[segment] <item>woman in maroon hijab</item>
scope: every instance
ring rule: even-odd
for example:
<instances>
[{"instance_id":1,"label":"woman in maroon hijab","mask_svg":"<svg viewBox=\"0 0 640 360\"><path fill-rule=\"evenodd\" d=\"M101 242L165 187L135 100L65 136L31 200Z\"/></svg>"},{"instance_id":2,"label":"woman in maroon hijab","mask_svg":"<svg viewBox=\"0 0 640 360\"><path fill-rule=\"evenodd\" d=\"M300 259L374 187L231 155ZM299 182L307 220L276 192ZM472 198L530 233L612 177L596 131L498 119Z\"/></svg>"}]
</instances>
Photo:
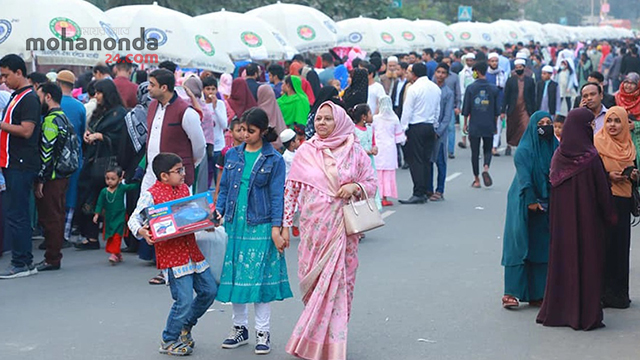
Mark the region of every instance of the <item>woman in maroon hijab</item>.
<instances>
[{"instance_id":1,"label":"woman in maroon hijab","mask_svg":"<svg viewBox=\"0 0 640 360\"><path fill-rule=\"evenodd\" d=\"M237 78L233 80L232 85L230 97L227 100L232 110L237 118L240 118L245 111L249 109L258 105L249 88L246 82L243 78Z\"/></svg>"},{"instance_id":2,"label":"woman in maroon hijab","mask_svg":"<svg viewBox=\"0 0 640 360\"><path fill-rule=\"evenodd\" d=\"M585 108L576 108L569 113L564 125L562 141L551 162L550 179L552 187L550 198L550 250L547 283L543 304L536 321L546 326L568 326L576 330L591 330L604 326L601 302L606 234L606 227L615 225L616 221L609 181L602 162L593 143L593 113Z\"/></svg>"}]
</instances>

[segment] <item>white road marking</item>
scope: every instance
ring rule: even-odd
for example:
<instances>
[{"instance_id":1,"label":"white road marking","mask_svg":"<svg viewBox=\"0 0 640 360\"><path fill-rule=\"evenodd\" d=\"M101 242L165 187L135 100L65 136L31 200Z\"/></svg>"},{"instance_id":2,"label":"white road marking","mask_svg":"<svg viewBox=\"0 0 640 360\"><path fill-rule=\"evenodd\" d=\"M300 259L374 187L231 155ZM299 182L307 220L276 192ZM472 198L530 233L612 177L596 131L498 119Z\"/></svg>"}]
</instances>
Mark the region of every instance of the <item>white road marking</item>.
<instances>
[{"instance_id":1,"label":"white road marking","mask_svg":"<svg viewBox=\"0 0 640 360\"><path fill-rule=\"evenodd\" d=\"M390 210L386 210L388 211L384 211L381 215L382 219L386 219L385 218L390 216L396 212L397 211Z\"/></svg>"},{"instance_id":2,"label":"white road marking","mask_svg":"<svg viewBox=\"0 0 640 360\"><path fill-rule=\"evenodd\" d=\"M456 172L446 177L445 181L448 182L452 181L453 180L463 174L460 172Z\"/></svg>"}]
</instances>

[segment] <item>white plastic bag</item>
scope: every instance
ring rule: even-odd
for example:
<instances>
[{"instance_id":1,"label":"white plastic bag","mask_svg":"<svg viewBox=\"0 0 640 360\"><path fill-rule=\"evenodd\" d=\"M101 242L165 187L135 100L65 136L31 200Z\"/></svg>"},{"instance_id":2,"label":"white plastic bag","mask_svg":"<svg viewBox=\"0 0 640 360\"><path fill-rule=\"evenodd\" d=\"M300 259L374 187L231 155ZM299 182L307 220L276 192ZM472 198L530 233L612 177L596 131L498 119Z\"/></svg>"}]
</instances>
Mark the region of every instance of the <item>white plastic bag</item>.
<instances>
[{"instance_id":1,"label":"white plastic bag","mask_svg":"<svg viewBox=\"0 0 640 360\"><path fill-rule=\"evenodd\" d=\"M214 277L217 284L219 284L223 266L228 237L223 226L215 227L215 232L202 231L196 232L195 235L197 244L209 264Z\"/></svg>"}]
</instances>

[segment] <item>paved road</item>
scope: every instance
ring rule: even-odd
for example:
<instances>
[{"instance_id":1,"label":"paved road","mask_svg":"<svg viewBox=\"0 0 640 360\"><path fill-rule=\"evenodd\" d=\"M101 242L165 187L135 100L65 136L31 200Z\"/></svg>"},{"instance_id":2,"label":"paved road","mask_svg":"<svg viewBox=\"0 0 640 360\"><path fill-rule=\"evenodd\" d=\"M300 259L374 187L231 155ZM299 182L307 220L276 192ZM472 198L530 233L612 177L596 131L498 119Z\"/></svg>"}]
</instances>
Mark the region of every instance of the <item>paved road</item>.
<instances>
[{"instance_id":1,"label":"paved road","mask_svg":"<svg viewBox=\"0 0 640 360\"><path fill-rule=\"evenodd\" d=\"M446 202L414 206L395 206L387 210L387 226L369 234L360 247L360 263L349 336L348 358L354 360L401 359L405 360L562 359L640 359L640 322L639 271L640 255L636 249L632 249L631 294L635 301L629 310L606 310L605 315L606 328L591 332L578 332L564 328L545 328L534 323L537 310L526 306L516 311L505 311L500 306L502 291L501 244L507 191L514 172L511 157L495 158L492 170L495 185L490 189L471 189L470 151L464 150L449 165L449 181L445 192ZM126 262L116 267L109 266L104 251L80 252L66 248L62 271L39 274L30 278L0 281L0 359L42 360L55 359L85 360L90 359L167 359L157 353L158 342L171 302L168 288L161 286L149 286L145 282L156 273L154 268L132 256L125 256ZM193 331L198 344L191 359L253 359L252 345L231 351L221 349L220 344L230 329L230 307L216 302ZM299 244L295 240L288 254L289 273L296 298L274 304L272 318L272 353L264 358L293 360L284 351L284 346L302 308L297 287L295 247ZM400 196L409 197L411 187L408 171L399 170ZM0 267L5 267L9 260L6 255L0 259ZM35 250L36 260L42 259L42 252Z\"/></svg>"}]
</instances>

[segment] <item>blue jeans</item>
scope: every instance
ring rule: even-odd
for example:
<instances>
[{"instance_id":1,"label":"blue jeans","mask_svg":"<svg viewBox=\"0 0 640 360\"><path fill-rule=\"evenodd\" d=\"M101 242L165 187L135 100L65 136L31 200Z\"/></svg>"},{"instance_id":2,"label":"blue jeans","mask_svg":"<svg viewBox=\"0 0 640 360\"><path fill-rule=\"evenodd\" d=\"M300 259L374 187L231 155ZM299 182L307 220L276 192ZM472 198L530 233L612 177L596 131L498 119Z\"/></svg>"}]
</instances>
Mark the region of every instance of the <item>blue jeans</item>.
<instances>
[{"instance_id":1,"label":"blue jeans","mask_svg":"<svg viewBox=\"0 0 640 360\"><path fill-rule=\"evenodd\" d=\"M437 178L437 186L436 191L444 195L444 188L446 179L446 175L447 163L444 143L441 143L437 151L438 151L436 164L438 173ZM432 161L429 166L428 177L428 191L433 193L433 184L434 164Z\"/></svg>"},{"instance_id":2,"label":"blue jeans","mask_svg":"<svg viewBox=\"0 0 640 360\"><path fill-rule=\"evenodd\" d=\"M455 128L457 117L454 112L452 120L449 124L448 135L448 152L449 156L454 154L456 133Z\"/></svg>"},{"instance_id":3,"label":"blue jeans","mask_svg":"<svg viewBox=\"0 0 640 360\"><path fill-rule=\"evenodd\" d=\"M34 181L37 175L36 172L19 170L7 168L2 170L6 180L6 190L2 194L3 199L2 203L2 207L4 219L4 241L10 245L12 250L12 257L11 264L16 267L24 267L32 264L33 257L32 252L32 233L31 214L30 207L28 206L33 189Z\"/></svg>"},{"instance_id":4,"label":"blue jeans","mask_svg":"<svg viewBox=\"0 0 640 360\"><path fill-rule=\"evenodd\" d=\"M210 269L208 269L201 273L195 273L183 276L179 278L175 278L171 269L168 269L169 285L174 302L170 310L165 329L162 334L162 338L164 342L175 341L178 339L183 328L190 328L196 325L197 321L207 310L214 302L217 292L217 286ZM197 296L193 299L193 291L195 290Z\"/></svg>"}]
</instances>

